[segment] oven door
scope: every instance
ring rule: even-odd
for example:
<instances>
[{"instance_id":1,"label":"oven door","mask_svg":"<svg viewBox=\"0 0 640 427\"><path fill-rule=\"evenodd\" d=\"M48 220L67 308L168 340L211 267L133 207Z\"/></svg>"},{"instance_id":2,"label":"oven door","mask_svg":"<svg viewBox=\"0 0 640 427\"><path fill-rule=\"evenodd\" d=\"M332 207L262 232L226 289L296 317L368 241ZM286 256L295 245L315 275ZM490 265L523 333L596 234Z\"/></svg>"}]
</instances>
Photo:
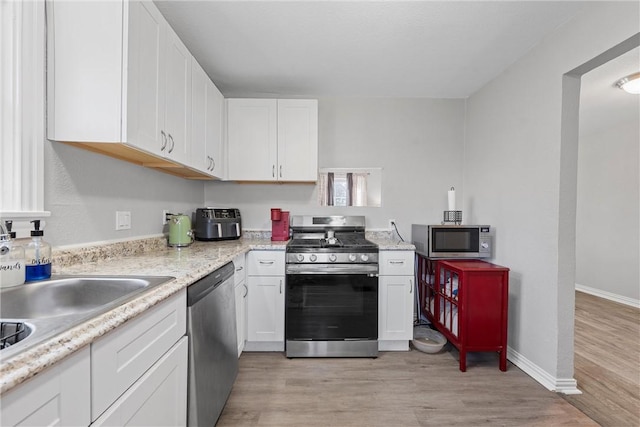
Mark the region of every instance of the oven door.
<instances>
[{"instance_id":1,"label":"oven door","mask_svg":"<svg viewBox=\"0 0 640 427\"><path fill-rule=\"evenodd\" d=\"M285 333L287 341L334 341L357 340L377 340L378 332L378 275L360 274L286 274Z\"/></svg>"}]
</instances>

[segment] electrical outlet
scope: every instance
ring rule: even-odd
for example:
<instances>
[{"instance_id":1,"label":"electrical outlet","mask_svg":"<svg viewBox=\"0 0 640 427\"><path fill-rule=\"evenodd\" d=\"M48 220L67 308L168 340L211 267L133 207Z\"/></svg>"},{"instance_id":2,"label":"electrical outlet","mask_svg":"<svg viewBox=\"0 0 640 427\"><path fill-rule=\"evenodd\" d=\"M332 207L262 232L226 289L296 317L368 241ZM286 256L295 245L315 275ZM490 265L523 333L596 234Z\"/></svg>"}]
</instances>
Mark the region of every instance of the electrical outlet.
<instances>
[{"instance_id":1,"label":"electrical outlet","mask_svg":"<svg viewBox=\"0 0 640 427\"><path fill-rule=\"evenodd\" d=\"M172 214L167 210L163 210L162 213L162 225L166 225L169 221Z\"/></svg>"},{"instance_id":2,"label":"electrical outlet","mask_svg":"<svg viewBox=\"0 0 640 427\"><path fill-rule=\"evenodd\" d=\"M389 219L388 222L388 228L392 230L395 228L394 225L396 222L396 220L394 219Z\"/></svg>"},{"instance_id":3,"label":"electrical outlet","mask_svg":"<svg viewBox=\"0 0 640 427\"><path fill-rule=\"evenodd\" d=\"M131 229L131 212L129 211L116 211L116 223L115 230L124 230Z\"/></svg>"}]
</instances>

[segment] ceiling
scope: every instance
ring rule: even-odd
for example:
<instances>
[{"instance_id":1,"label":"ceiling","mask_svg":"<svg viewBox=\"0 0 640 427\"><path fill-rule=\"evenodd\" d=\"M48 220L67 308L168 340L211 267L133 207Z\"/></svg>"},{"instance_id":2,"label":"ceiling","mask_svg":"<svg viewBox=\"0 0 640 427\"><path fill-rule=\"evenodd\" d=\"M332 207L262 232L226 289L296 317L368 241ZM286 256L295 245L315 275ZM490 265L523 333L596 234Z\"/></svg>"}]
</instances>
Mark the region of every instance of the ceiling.
<instances>
[{"instance_id":1,"label":"ceiling","mask_svg":"<svg viewBox=\"0 0 640 427\"><path fill-rule=\"evenodd\" d=\"M640 71L640 48L636 48L606 63L583 75L581 82L580 109L580 134L584 135L596 132L601 128L609 128L633 120L637 123L640 121L640 96L627 93L614 86L618 80L629 75Z\"/></svg>"},{"instance_id":2,"label":"ceiling","mask_svg":"<svg viewBox=\"0 0 640 427\"><path fill-rule=\"evenodd\" d=\"M272 1L155 0L156 4L198 61L226 97L326 97L330 96L467 98L524 55L547 35L588 6L589 2L573 1Z\"/></svg>"}]
</instances>

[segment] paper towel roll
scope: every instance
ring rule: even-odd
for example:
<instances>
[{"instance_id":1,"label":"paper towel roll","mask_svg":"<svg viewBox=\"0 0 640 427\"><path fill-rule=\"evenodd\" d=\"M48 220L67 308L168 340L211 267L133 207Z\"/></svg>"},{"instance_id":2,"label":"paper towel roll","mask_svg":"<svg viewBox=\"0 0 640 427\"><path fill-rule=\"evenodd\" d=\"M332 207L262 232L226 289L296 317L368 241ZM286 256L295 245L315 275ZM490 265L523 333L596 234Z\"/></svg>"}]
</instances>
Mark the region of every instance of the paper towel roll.
<instances>
[{"instance_id":1,"label":"paper towel roll","mask_svg":"<svg viewBox=\"0 0 640 427\"><path fill-rule=\"evenodd\" d=\"M448 192L448 210L451 211L455 211L455 190L453 186Z\"/></svg>"}]
</instances>

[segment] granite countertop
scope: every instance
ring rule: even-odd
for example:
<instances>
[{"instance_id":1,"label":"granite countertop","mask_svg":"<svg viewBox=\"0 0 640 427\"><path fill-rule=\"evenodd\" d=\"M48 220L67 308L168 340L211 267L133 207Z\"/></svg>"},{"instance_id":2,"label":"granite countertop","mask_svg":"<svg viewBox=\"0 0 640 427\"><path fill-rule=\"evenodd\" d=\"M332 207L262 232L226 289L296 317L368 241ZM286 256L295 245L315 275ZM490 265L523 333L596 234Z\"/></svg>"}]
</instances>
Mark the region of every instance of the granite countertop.
<instances>
[{"instance_id":1,"label":"granite countertop","mask_svg":"<svg viewBox=\"0 0 640 427\"><path fill-rule=\"evenodd\" d=\"M229 262L236 256L252 250L285 250L286 242L272 242L267 239L246 239L218 242L196 242L187 248L177 249L167 247L165 238L139 240L94 248L65 251L54 251L53 260L53 274L134 275L173 276L175 279L148 292L121 306L59 334L6 360L0 360L0 393L4 393L107 333Z\"/></svg>"},{"instance_id":2,"label":"granite countertop","mask_svg":"<svg viewBox=\"0 0 640 427\"><path fill-rule=\"evenodd\" d=\"M394 250L411 251L415 251L415 247L411 242L402 241L398 238L393 239L393 238L386 237L366 236L369 240L377 244L380 250Z\"/></svg>"},{"instance_id":3,"label":"granite countertop","mask_svg":"<svg viewBox=\"0 0 640 427\"><path fill-rule=\"evenodd\" d=\"M188 247L179 249L167 247L164 237L135 240L98 246L68 250L53 250L53 275L67 274L172 276L176 278L149 291L131 301L59 334L6 360L0 360L0 393L4 393L114 329L229 262L236 256L252 250L285 250L287 242L273 242L263 236L216 242L196 242ZM380 250L415 250L414 245L383 235L366 236L378 245Z\"/></svg>"}]
</instances>

